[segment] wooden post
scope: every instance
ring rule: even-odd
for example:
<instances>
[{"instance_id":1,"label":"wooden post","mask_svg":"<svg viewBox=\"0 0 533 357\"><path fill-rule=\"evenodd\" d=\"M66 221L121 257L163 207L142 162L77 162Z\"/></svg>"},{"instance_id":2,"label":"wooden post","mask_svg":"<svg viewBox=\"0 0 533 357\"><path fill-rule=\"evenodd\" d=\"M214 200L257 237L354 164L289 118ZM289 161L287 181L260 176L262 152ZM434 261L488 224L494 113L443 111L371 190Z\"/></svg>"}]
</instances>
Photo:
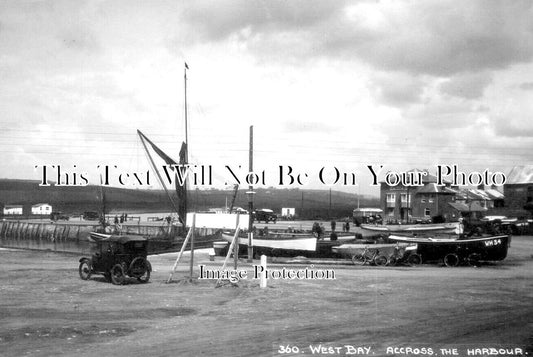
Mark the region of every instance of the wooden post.
<instances>
[{"instance_id":1,"label":"wooden post","mask_svg":"<svg viewBox=\"0 0 533 357\"><path fill-rule=\"evenodd\" d=\"M56 236L55 238L57 227L57 225L54 225L54 230L52 234L53 243L54 241L55 243Z\"/></svg>"},{"instance_id":2,"label":"wooden post","mask_svg":"<svg viewBox=\"0 0 533 357\"><path fill-rule=\"evenodd\" d=\"M237 214L236 223L236 229L235 234L232 240L225 259L221 270L219 271L224 271L224 270L233 250L235 245L239 246L238 245L238 237L240 233L239 220L239 214ZM216 283L215 288L219 287L222 279L220 278L219 278ZM236 266L235 269L236 271Z\"/></svg>"},{"instance_id":3,"label":"wooden post","mask_svg":"<svg viewBox=\"0 0 533 357\"><path fill-rule=\"evenodd\" d=\"M192 281L193 275L194 247L195 226L195 219L196 213L193 213L193 215L191 227L192 232L191 236L190 245L190 278Z\"/></svg>"},{"instance_id":4,"label":"wooden post","mask_svg":"<svg viewBox=\"0 0 533 357\"><path fill-rule=\"evenodd\" d=\"M237 270L238 264L239 241L239 238L237 232L240 232L239 222L240 214L237 214L236 221L236 237L234 237L234 241L236 241L236 242L233 247L234 251L233 250L234 260L234 269ZM231 252L231 248L229 251Z\"/></svg>"},{"instance_id":5,"label":"wooden post","mask_svg":"<svg viewBox=\"0 0 533 357\"><path fill-rule=\"evenodd\" d=\"M265 255L261 255L261 266L262 270L260 276L260 288L266 288L267 286L267 279L266 274L267 264L267 260Z\"/></svg>"},{"instance_id":6,"label":"wooden post","mask_svg":"<svg viewBox=\"0 0 533 357\"><path fill-rule=\"evenodd\" d=\"M168 280L167 278L167 283L171 283L172 277L176 270L180 259L191 236L193 233L195 221L195 215L193 215L193 224L190 228L186 237L183 243L180 251L177 258L171 271Z\"/></svg>"},{"instance_id":7,"label":"wooden post","mask_svg":"<svg viewBox=\"0 0 533 357\"><path fill-rule=\"evenodd\" d=\"M36 238L38 231L40 223L35 224L32 228L31 232L31 236L32 240Z\"/></svg>"},{"instance_id":8,"label":"wooden post","mask_svg":"<svg viewBox=\"0 0 533 357\"><path fill-rule=\"evenodd\" d=\"M17 225L15 229L15 236L17 240L17 242L20 236L19 231L20 221L17 221Z\"/></svg>"},{"instance_id":9,"label":"wooden post","mask_svg":"<svg viewBox=\"0 0 533 357\"><path fill-rule=\"evenodd\" d=\"M61 236L61 242L64 242L65 240L65 233L67 229L67 226L65 225L62 231Z\"/></svg>"}]
</instances>

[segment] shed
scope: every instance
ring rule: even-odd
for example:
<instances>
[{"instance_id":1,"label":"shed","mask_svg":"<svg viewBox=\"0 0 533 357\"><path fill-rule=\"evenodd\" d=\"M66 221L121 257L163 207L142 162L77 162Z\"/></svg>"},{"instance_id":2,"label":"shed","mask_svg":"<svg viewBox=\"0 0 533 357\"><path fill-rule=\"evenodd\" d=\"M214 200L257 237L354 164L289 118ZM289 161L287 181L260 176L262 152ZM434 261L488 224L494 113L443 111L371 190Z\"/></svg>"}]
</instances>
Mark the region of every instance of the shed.
<instances>
[{"instance_id":1,"label":"shed","mask_svg":"<svg viewBox=\"0 0 533 357\"><path fill-rule=\"evenodd\" d=\"M40 203L32 205L31 212L32 214L37 215L49 215L52 211L52 206L46 203Z\"/></svg>"},{"instance_id":2,"label":"shed","mask_svg":"<svg viewBox=\"0 0 533 357\"><path fill-rule=\"evenodd\" d=\"M23 213L23 205L5 205L3 210L3 214L6 215L22 215Z\"/></svg>"}]
</instances>

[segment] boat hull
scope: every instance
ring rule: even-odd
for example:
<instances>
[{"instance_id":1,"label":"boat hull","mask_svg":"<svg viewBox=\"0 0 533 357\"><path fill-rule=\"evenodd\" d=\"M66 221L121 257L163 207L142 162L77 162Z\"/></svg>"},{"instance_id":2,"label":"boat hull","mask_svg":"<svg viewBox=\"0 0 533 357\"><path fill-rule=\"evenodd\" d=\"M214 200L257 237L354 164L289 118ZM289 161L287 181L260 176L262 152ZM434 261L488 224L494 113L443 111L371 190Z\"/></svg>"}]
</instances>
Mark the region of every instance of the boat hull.
<instances>
[{"instance_id":1,"label":"boat hull","mask_svg":"<svg viewBox=\"0 0 533 357\"><path fill-rule=\"evenodd\" d=\"M510 241L510 236L504 235L488 236L463 239L437 239L429 237L422 238L418 237L410 237L390 235L389 240L406 243L414 243L418 245L417 253L421 255L423 261L433 261L445 259L447 255L452 254L456 255L459 259L467 259L475 254L477 260L490 261L500 261L506 258Z\"/></svg>"},{"instance_id":2,"label":"boat hull","mask_svg":"<svg viewBox=\"0 0 533 357\"><path fill-rule=\"evenodd\" d=\"M396 233L408 233L412 234L427 233L454 233L458 232L459 226L459 222L451 222L453 223L431 224L401 225L377 225L361 224L361 228L365 230L374 232L379 233L391 234Z\"/></svg>"},{"instance_id":3,"label":"boat hull","mask_svg":"<svg viewBox=\"0 0 533 357\"><path fill-rule=\"evenodd\" d=\"M253 243L254 256L257 257L263 254L270 256L280 256L287 257L304 256L308 258L341 258L339 254L333 251L334 248L343 244L357 242L354 235L341 237L337 240L325 239L318 239L311 234L302 234L296 235L290 234L280 234L276 236L269 235L265 238L254 238ZM221 242L215 242L213 246L217 255L226 255L229 244L233 239L233 235L229 234L222 234L225 241L223 246ZM247 254L248 241L248 237L239 237L239 254Z\"/></svg>"},{"instance_id":4,"label":"boat hull","mask_svg":"<svg viewBox=\"0 0 533 357\"><path fill-rule=\"evenodd\" d=\"M402 243L394 244L343 244L332 248L333 252L338 254L344 257L351 258L355 255L362 254L366 250L374 251L375 250L379 251L379 253L386 256L390 256L397 248L405 248L411 244L406 243Z\"/></svg>"},{"instance_id":5,"label":"boat hull","mask_svg":"<svg viewBox=\"0 0 533 357\"><path fill-rule=\"evenodd\" d=\"M253 242L253 248L266 248L274 250L288 251L292 250L297 251L315 251L317 246L317 238L311 235L298 235L294 234L290 235L275 234L271 234L261 237L254 237ZM239 245L248 246L248 237L238 237ZM227 233L222 233L223 239L229 242L232 242L234 235Z\"/></svg>"}]
</instances>

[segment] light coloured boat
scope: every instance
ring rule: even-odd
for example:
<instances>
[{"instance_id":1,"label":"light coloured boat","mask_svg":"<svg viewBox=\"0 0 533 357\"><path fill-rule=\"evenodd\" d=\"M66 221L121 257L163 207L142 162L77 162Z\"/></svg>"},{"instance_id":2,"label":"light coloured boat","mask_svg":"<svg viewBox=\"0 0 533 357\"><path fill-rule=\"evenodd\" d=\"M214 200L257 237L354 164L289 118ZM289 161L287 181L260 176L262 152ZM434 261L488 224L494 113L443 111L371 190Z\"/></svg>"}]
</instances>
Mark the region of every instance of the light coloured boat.
<instances>
[{"instance_id":1,"label":"light coloured boat","mask_svg":"<svg viewBox=\"0 0 533 357\"><path fill-rule=\"evenodd\" d=\"M463 232L461 232L460 222L450 222L448 223L431 224L393 225L381 225L361 224L361 228L365 230L374 232L383 233L387 233L391 234L396 233L451 233L459 234Z\"/></svg>"},{"instance_id":2,"label":"light coloured boat","mask_svg":"<svg viewBox=\"0 0 533 357\"><path fill-rule=\"evenodd\" d=\"M253 242L253 246L259 248L268 248L273 250L286 251L315 251L317 247L317 238L311 234L299 233L269 233L262 236L254 235ZM232 242L234 235L228 232L222 232L222 238L228 242ZM248 237L244 237L240 236L238 239L240 245L248 246Z\"/></svg>"}]
</instances>

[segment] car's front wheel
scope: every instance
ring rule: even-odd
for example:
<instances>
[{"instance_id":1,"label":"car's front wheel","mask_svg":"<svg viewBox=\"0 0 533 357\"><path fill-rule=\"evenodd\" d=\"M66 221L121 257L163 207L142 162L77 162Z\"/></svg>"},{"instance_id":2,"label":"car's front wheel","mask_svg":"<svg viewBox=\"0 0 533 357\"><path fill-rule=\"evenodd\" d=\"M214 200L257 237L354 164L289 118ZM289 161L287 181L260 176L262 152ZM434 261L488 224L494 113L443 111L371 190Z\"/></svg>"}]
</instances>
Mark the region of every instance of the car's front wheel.
<instances>
[{"instance_id":1,"label":"car's front wheel","mask_svg":"<svg viewBox=\"0 0 533 357\"><path fill-rule=\"evenodd\" d=\"M84 259L80 262L79 269L79 275L82 280L87 280L90 278L91 274L91 265L89 260L88 259Z\"/></svg>"},{"instance_id":2,"label":"car's front wheel","mask_svg":"<svg viewBox=\"0 0 533 357\"><path fill-rule=\"evenodd\" d=\"M120 285L124 284L125 280L125 276L124 271L122 265L118 264L117 264L112 267L112 268L110 272L111 276L111 280L114 285Z\"/></svg>"}]
</instances>

